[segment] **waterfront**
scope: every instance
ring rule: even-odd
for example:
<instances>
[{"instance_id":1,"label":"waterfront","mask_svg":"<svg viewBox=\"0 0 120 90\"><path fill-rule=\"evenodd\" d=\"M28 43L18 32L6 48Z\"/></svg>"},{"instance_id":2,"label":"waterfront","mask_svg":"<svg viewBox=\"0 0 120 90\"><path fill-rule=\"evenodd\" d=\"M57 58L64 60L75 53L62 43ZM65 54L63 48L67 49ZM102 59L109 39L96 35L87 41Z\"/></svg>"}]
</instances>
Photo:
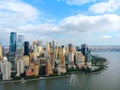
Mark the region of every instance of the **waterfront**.
<instances>
[{"instance_id":1,"label":"waterfront","mask_svg":"<svg viewBox=\"0 0 120 90\"><path fill-rule=\"evenodd\" d=\"M77 74L73 74L69 77L64 78L52 79L42 80L36 81L32 81L24 83L14 83L4 84L0 84L0 90L119 90L120 76L120 69L119 71L120 65L120 60L119 55L120 57L120 52L95 52L93 53L104 57L110 62L107 69L97 74L83 74L79 73Z\"/></svg>"}]
</instances>

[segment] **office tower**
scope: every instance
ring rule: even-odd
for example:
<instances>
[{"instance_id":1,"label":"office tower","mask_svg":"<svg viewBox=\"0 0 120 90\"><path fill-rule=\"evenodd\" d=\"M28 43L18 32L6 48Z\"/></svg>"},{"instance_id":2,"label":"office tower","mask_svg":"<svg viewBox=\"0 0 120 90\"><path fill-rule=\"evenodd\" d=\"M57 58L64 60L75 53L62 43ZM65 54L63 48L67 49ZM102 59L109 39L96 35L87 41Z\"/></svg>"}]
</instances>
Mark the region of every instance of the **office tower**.
<instances>
[{"instance_id":1,"label":"office tower","mask_svg":"<svg viewBox=\"0 0 120 90\"><path fill-rule=\"evenodd\" d=\"M33 58L34 60L34 54L32 50L29 55L30 57L30 63L34 61Z\"/></svg>"},{"instance_id":2,"label":"office tower","mask_svg":"<svg viewBox=\"0 0 120 90\"><path fill-rule=\"evenodd\" d=\"M33 44L33 48L34 58L34 62L37 58L37 48L36 41L34 41Z\"/></svg>"},{"instance_id":3,"label":"office tower","mask_svg":"<svg viewBox=\"0 0 120 90\"><path fill-rule=\"evenodd\" d=\"M30 64L30 59L28 55L24 55L22 58L22 59L24 63L24 67L27 66L31 65Z\"/></svg>"},{"instance_id":4,"label":"office tower","mask_svg":"<svg viewBox=\"0 0 120 90\"><path fill-rule=\"evenodd\" d=\"M50 54L50 60L51 68L54 69L55 61L54 57L54 53L52 51Z\"/></svg>"},{"instance_id":5,"label":"office tower","mask_svg":"<svg viewBox=\"0 0 120 90\"><path fill-rule=\"evenodd\" d=\"M76 47L76 51L81 51L80 47Z\"/></svg>"},{"instance_id":6,"label":"office tower","mask_svg":"<svg viewBox=\"0 0 120 90\"><path fill-rule=\"evenodd\" d=\"M63 53L63 49L61 48L59 48L59 54L60 64L63 66L65 66L65 58Z\"/></svg>"},{"instance_id":7,"label":"office tower","mask_svg":"<svg viewBox=\"0 0 120 90\"><path fill-rule=\"evenodd\" d=\"M44 49L44 53L43 53L45 58L48 58L48 53L45 47Z\"/></svg>"},{"instance_id":8,"label":"office tower","mask_svg":"<svg viewBox=\"0 0 120 90\"><path fill-rule=\"evenodd\" d=\"M56 50L55 45L55 41L52 41L52 49L55 56L55 48Z\"/></svg>"},{"instance_id":9,"label":"office tower","mask_svg":"<svg viewBox=\"0 0 120 90\"><path fill-rule=\"evenodd\" d=\"M37 57L41 57L40 56L42 52L42 41L38 41L37 44Z\"/></svg>"},{"instance_id":10,"label":"office tower","mask_svg":"<svg viewBox=\"0 0 120 90\"><path fill-rule=\"evenodd\" d=\"M88 56L87 58L88 50L88 46L86 44L82 44L81 47L81 51L82 53L85 57L85 62L87 62L87 60Z\"/></svg>"},{"instance_id":11,"label":"office tower","mask_svg":"<svg viewBox=\"0 0 120 90\"><path fill-rule=\"evenodd\" d=\"M37 41L37 46L42 46L42 41Z\"/></svg>"},{"instance_id":12,"label":"office tower","mask_svg":"<svg viewBox=\"0 0 120 90\"><path fill-rule=\"evenodd\" d=\"M74 63L74 53L68 53L68 64L73 63Z\"/></svg>"},{"instance_id":13,"label":"office tower","mask_svg":"<svg viewBox=\"0 0 120 90\"><path fill-rule=\"evenodd\" d=\"M76 52L75 59L76 57L76 61L75 61L78 68L81 69L85 66L85 59L84 55L80 52Z\"/></svg>"},{"instance_id":14,"label":"office tower","mask_svg":"<svg viewBox=\"0 0 120 90\"><path fill-rule=\"evenodd\" d=\"M55 41L52 41L52 46L51 59L51 63L52 69L54 69L55 61L55 55L56 51L54 50L56 50L55 45Z\"/></svg>"},{"instance_id":15,"label":"office tower","mask_svg":"<svg viewBox=\"0 0 120 90\"><path fill-rule=\"evenodd\" d=\"M75 64L80 63L85 63L85 59L84 55L80 52L76 52L75 58L76 58L75 62L77 63Z\"/></svg>"},{"instance_id":16,"label":"office tower","mask_svg":"<svg viewBox=\"0 0 120 90\"><path fill-rule=\"evenodd\" d=\"M2 44L0 42L0 61L1 61L3 56L2 53L3 49L2 51Z\"/></svg>"},{"instance_id":17,"label":"office tower","mask_svg":"<svg viewBox=\"0 0 120 90\"><path fill-rule=\"evenodd\" d=\"M59 47L58 55L60 62L60 64L58 64L57 69L58 75L62 75L60 74L64 73L62 74L66 73L66 69L65 65L66 67L65 62L65 57L63 53L63 47Z\"/></svg>"},{"instance_id":18,"label":"office tower","mask_svg":"<svg viewBox=\"0 0 120 90\"><path fill-rule=\"evenodd\" d=\"M49 47L52 49L52 45L50 41L49 43Z\"/></svg>"},{"instance_id":19,"label":"office tower","mask_svg":"<svg viewBox=\"0 0 120 90\"><path fill-rule=\"evenodd\" d=\"M26 41L24 43L24 55L29 55L29 43L30 42Z\"/></svg>"},{"instance_id":20,"label":"office tower","mask_svg":"<svg viewBox=\"0 0 120 90\"><path fill-rule=\"evenodd\" d=\"M8 61L6 57L5 56L1 62L0 60L1 69L2 75L2 79L5 80L10 80L11 78L11 63L9 62Z\"/></svg>"},{"instance_id":21,"label":"office tower","mask_svg":"<svg viewBox=\"0 0 120 90\"><path fill-rule=\"evenodd\" d=\"M51 65L48 59L45 67L45 70L46 76L52 75L53 73L53 71L51 69Z\"/></svg>"},{"instance_id":22,"label":"office tower","mask_svg":"<svg viewBox=\"0 0 120 90\"><path fill-rule=\"evenodd\" d=\"M66 47L64 46L62 46L63 56L65 56L65 55L67 51L66 52Z\"/></svg>"},{"instance_id":23,"label":"office tower","mask_svg":"<svg viewBox=\"0 0 120 90\"><path fill-rule=\"evenodd\" d=\"M69 52L68 55L68 68L72 68L70 67L76 68L74 61L74 53Z\"/></svg>"},{"instance_id":24,"label":"office tower","mask_svg":"<svg viewBox=\"0 0 120 90\"><path fill-rule=\"evenodd\" d=\"M46 47L47 55L49 58L51 47L50 49L50 44L48 43L46 43Z\"/></svg>"},{"instance_id":25,"label":"office tower","mask_svg":"<svg viewBox=\"0 0 120 90\"><path fill-rule=\"evenodd\" d=\"M59 53L59 47L56 47L55 59L59 59L58 55Z\"/></svg>"},{"instance_id":26,"label":"office tower","mask_svg":"<svg viewBox=\"0 0 120 90\"><path fill-rule=\"evenodd\" d=\"M16 57L22 57L24 53L24 35L18 35L17 38L17 44L16 53Z\"/></svg>"},{"instance_id":27,"label":"office tower","mask_svg":"<svg viewBox=\"0 0 120 90\"><path fill-rule=\"evenodd\" d=\"M90 62L91 60L91 54L88 48L87 59L87 61Z\"/></svg>"},{"instance_id":28,"label":"office tower","mask_svg":"<svg viewBox=\"0 0 120 90\"><path fill-rule=\"evenodd\" d=\"M48 43L46 43L46 49L49 53L50 49L50 44Z\"/></svg>"},{"instance_id":29,"label":"office tower","mask_svg":"<svg viewBox=\"0 0 120 90\"><path fill-rule=\"evenodd\" d=\"M73 51L73 45L71 44L68 45L69 51L70 52L72 53Z\"/></svg>"},{"instance_id":30,"label":"office tower","mask_svg":"<svg viewBox=\"0 0 120 90\"><path fill-rule=\"evenodd\" d=\"M24 73L24 61L22 60L17 60L16 65L17 63L17 72L16 76L20 76L20 74Z\"/></svg>"},{"instance_id":31,"label":"office tower","mask_svg":"<svg viewBox=\"0 0 120 90\"><path fill-rule=\"evenodd\" d=\"M17 34L15 32L11 32L10 39L10 54L13 56L15 56L16 48L16 42Z\"/></svg>"},{"instance_id":32,"label":"office tower","mask_svg":"<svg viewBox=\"0 0 120 90\"><path fill-rule=\"evenodd\" d=\"M88 46L86 44L82 44L81 46L81 50L84 56L86 56L86 55L88 51Z\"/></svg>"}]
</instances>

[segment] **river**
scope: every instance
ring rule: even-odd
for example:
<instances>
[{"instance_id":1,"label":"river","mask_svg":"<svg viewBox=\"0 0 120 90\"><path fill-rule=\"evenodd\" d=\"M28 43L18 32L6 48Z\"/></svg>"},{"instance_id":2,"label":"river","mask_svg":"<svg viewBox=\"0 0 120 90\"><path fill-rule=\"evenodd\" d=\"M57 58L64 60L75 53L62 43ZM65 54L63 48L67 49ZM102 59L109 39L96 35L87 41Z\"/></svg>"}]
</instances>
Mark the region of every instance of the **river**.
<instances>
[{"instance_id":1,"label":"river","mask_svg":"<svg viewBox=\"0 0 120 90\"><path fill-rule=\"evenodd\" d=\"M120 52L116 52L111 51L107 52L93 52L93 54L99 55L105 57L109 61L108 68L106 70L99 72L101 73L95 74L80 74L82 73L73 74L69 77L56 79L40 80L36 81L32 81L24 83L14 83L0 84L0 90L120 90Z\"/></svg>"}]
</instances>

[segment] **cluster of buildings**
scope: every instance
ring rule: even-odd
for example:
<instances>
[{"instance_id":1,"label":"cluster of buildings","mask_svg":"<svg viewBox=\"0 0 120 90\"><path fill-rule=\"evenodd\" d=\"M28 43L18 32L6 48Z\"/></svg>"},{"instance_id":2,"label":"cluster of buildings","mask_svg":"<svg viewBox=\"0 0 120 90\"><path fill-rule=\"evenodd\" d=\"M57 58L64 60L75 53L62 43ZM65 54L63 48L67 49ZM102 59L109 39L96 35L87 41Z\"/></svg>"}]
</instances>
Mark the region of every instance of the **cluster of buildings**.
<instances>
[{"instance_id":1,"label":"cluster of buildings","mask_svg":"<svg viewBox=\"0 0 120 90\"><path fill-rule=\"evenodd\" d=\"M84 68L91 68L91 55L87 45L85 44L81 45L81 49L80 47L75 47L71 44L67 45L68 46L62 45L58 45L55 41L49 42L47 42L45 46L42 45L42 41L32 41L34 42L30 45L29 41L24 41L24 35L18 34L15 32L11 32L10 37L10 43L9 50L4 50L4 49L1 43L0 44L0 76L2 80L11 80L11 73L14 72L16 73L16 76L22 76L20 75L31 76L35 76L39 75L44 76L49 76L55 74L53 73L58 73L56 74L60 75L67 72L67 69L74 68L74 69L77 68L81 69Z\"/></svg>"}]
</instances>

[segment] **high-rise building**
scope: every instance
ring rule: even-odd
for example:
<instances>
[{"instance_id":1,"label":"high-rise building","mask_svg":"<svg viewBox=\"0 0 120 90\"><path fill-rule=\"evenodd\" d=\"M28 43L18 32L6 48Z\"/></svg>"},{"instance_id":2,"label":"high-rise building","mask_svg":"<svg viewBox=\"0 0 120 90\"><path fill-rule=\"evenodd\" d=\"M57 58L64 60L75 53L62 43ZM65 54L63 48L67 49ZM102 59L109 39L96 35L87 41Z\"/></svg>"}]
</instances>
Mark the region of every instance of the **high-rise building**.
<instances>
[{"instance_id":1,"label":"high-rise building","mask_svg":"<svg viewBox=\"0 0 120 90\"><path fill-rule=\"evenodd\" d=\"M80 63L85 63L85 58L81 52L76 52L75 58L76 58L75 62L77 63L75 64Z\"/></svg>"},{"instance_id":2,"label":"high-rise building","mask_svg":"<svg viewBox=\"0 0 120 90\"><path fill-rule=\"evenodd\" d=\"M68 53L68 63L74 63L74 53Z\"/></svg>"},{"instance_id":3,"label":"high-rise building","mask_svg":"<svg viewBox=\"0 0 120 90\"><path fill-rule=\"evenodd\" d=\"M19 49L23 48L24 42L24 35L21 34L17 36L17 47L18 49L21 48Z\"/></svg>"},{"instance_id":4,"label":"high-rise building","mask_svg":"<svg viewBox=\"0 0 120 90\"><path fill-rule=\"evenodd\" d=\"M24 55L29 55L29 43L30 42L26 41L24 43Z\"/></svg>"},{"instance_id":5,"label":"high-rise building","mask_svg":"<svg viewBox=\"0 0 120 90\"><path fill-rule=\"evenodd\" d=\"M48 59L45 67L45 72L47 77L48 76L53 74L53 71L51 69L51 63L50 65L49 61Z\"/></svg>"},{"instance_id":6,"label":"high-rise building","mask_svg":"<svg viewBox=\"0 0 120 90\"><path fill-rule=\"evenodd\" d=\"M65 66L65 58L63 53L63 49L61 48L59 48L59 54L60 64L63 66Z\"/></svg>"},{"instance_id":7,"label":"high-rise building","mask_svg":"<svg viewBox=\"0 0 120 90\"><path fill-rule=\"evenodd\" d=\"M31 65L30 64L30 59L28 55L24 55L22 58L22 59L24 63L24 67L27 66Z\"/></svg>"},{"instance_id":8,"label":"high-rise building","mask_svg":"<svg viewBox=\"0 0 120 90\"><path fill-rule=\"evenodd\" d=\"M88 46L86 44L82 44L81 46L81 50L84 56L86 56L86 55L88 51Z\"/></svg>"},{"instance_id":9,"label":"high-rise building","mask_svg":"<svg viewBox=\"0 0 120 90\"><path fill-rule=\"evenodd\" d=\"M5 80L10 80L11 78L11 63L9 62L8 61L6 57L4 57L2 61L0 61L1 70L2 74L2 79Z\"/></svg>"},{"instance_id":10,"label":"high-rise building","mask_svg":"<svg viewBox=\"0 0 120 90\"><path fill-rule=\"evenodd\" d=\"M55 54L56 56L55 52L56 53L55 41L52 41L52 47L51 60L52 62L51 63L52 69L54 69L55 61Z\"/></svg>"},{"instance_id":11,"label":"high-rise building","mask_svg":"<svg viewBox=\"0 0 120 90\"><path fill-rule=\"evenodd\" d=\"M37 46L37 57L39 57L41 55L42 51L42 46L38 45L40 46Z\"/></svg>"},{"instance_id":12,"label":"high-rise building","mask_svg":"<svg viewBox=\"0 0 120 90\"><path fill-rule=\"evenodd\" d=\"M87 58L88 50L88 46L86 44L82 44L81 47L81 51L82 53L85 57L85 62L87 62L87 60L88 56Z\"/></svg>"},{"instance_id":13,"label":"high-rise building","mask_svg":"<svg viewBox=\"0 0 120 90\"><path fill-rule=\"evenodd\" d=\"M37 46L42 46L42 41L37 41Z\"/></svg>"},{"instance_id":14,"label":"high-rise building","mask_svg":"<svg viewBox=\"0 0 120 90\"><path fill-rule=\"evenodd\" d=\"M71 44L68 45L69 51L70 52L72 53L73 51L73 45Z\"/></svg>"},{"instance_id":15,"label":"high-rise building","mask_svg":"<svg viewBox=\"0 0 120 90\"><path fill-rule=\"evenodd\" d=\"M83 54L85 57L85 63L87 67L91 68L91 57L90 50L89 50L87 45L86 44L82 44L84 45L81 45L81 50Z\"/></svg>"},{"instance_id":16,"label":"high-rise building","mask_svg":"<svg viewBox=\"0 0 120 90\"><path fill-rule=\"evenodd\" d=\"M37 58L37 48L36 41L34 41L33 44L33 48L34 58L34 62Z\"/></svg>"},{"instance_id":17,"label":"high-rise building","mask_svg":"<svg viewBox=\"0 0 120 90\"><path fill-rule=\"evenodd\" d=\"M0 42L0 61L1 61L3 56L2 53L2 44Z\"/></svg>"},{"instance_id":18,"label":"high-rise building","mask_svg":"<svg viewBox=\"0 0 120 90\"><path fill-rule=\"evenodd\" d=\"M24 35L18 35L17 40L17 44L16 53L16 57L22 57L24 53Z\"/></svg>"},{"instance_id":19,"label":"high-rise building","mask_svg":"<svg viewBox=\"0 0 120 90\"><path fill-rule=\"evenodd\" d=\"M69 52L68 55L68 68L72 68L70 67L76 68L74 61L74 53Z\"/></svg>"},{"instance_id":20,"label":"high-rise building","mask_svg":"<svg viewBox=\"0 0 120 90\"><path fill-rule=\"evenodd\" d=\"M14 56L15 56L16 48L16 44L17 34L15 32L11 32L10 39L10 54Z\"/></svg>"},{"instance_id":21,"label":"high-rise building","mask_svg":"<svg viewBox=\"0 0 120 90\"><path fill-rule=\"evenodd\" d=\"M78 68L81 69L85 66L85 56L80 52L76 52L75 58L76 60L75 61Z\"/></svg>"},{"instance_id":22,"label":"high-rise building","mask_svg":"<svg viewBox=\"0 0 120 90\"><path fill-rule=\"evenodd\" d=\"M24 61L22 60L17 60L16 64L17 62L17 72L16 76L20 76L20 74L24 73Z\"/></svg>"}]
</instances>

